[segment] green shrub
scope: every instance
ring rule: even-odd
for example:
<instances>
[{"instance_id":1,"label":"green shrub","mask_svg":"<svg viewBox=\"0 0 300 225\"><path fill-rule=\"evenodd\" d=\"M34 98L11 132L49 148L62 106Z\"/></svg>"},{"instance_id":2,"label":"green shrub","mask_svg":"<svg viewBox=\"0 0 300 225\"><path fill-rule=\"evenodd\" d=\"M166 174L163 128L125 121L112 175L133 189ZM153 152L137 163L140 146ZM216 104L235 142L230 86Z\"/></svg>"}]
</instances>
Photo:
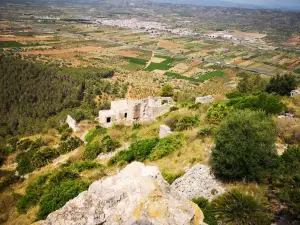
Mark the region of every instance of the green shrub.
<instances>
[{"instance_id":1,"label":"green shrub","mask_svg":"<svg viewBox=\"0 0 300 225\"><path fill-rule=\"evenodd\" d=\"M259 110L263 111L267 114L278 114L282 112L285 107L285 105L284 104L280 102L280 98L271 94L269 95L264 94L260 94L257 96L247 96L239 98L232 99L228 102L227 103L228 106L231 106L236 109L244 109Z\"/></svg>"},{"instance_id":2,"label":"green shrub","mask_svg":"<svg viewBox=\"0 0 300 225\"><path fill-rule=\"evenodd\" d=\"M298 84L298 82L296 76L290 75L285 75L281 76L277 75L276 77L272 77L269 84L268 84L266 88L266 92L271 93L275 93L284 96L289 96L291 91L297 88Z\"/></svg>"},{"instance_id":3,"label":"green shrub","mask_svg":"<svg viewBox=\"0 0 300 225\"><path fill-rule=\"evenodd\" d=\"M192 199L193 202L198 205L200 209L201 209L204 215L204 222L210 225L218 225L218 222L216 218L215 208L215 204L210 202L206 199L202 197L200 197L198 198Z\"/></svg>"},{"instance_id":4,"label":"green shrub","mask_svg":"<svg viewBox=\"0 0 300 225\"><path fill-rule=\"evenodd\" d=\"M170 184L172 184L175 180L184 175L184 173L185 172L181 171L177 173L173 173L166 171L164 171L163 170L162 175L164 179L165 180Z\"/></svg>"},{"instance_id":5,"label":"green shrub","mask_svg":"<svg viewBox=\"0 0 300 225\"><path fill-rule=\"evenodd\" d=\"M210 107L207 112L207 118L208 122L215 124L220 122L232 111L232 107L229 107L227 104L227 102L217 102Z\"/></svg>"},{"instance_id":6,"label":"green shrub","mask_svg":"<svg viewBox=\"0 0 300 225\"><path fill-rule=\"evenodd\" d=\"M45 219L49 213L50 213L60 208L65 205L66 202L75 197L79 195L78 194L82 192L88 188L89 184L81 181L71 180L67 180L52 188L48 190L47 191L41 198L40 203L40 209L37 215L37 220Z\"/></svg>"},{"instance_id":7,"label":"green shrub","mask_svg":"<svg viewBox=\"0 0 300 225\"><path fill-rule=\"evenodd\" d=\"M135 142L130 145L129 150L133 152L134 160L142 162L147 159L149 155L158 142L159 141L158 138L153 138L151 139L142 139Z\"/></svg>"},{"instance_id":8,"label":"green shrub","mask_svg":"<svg viewBox=\"0 0 300 225\"><path fill-rule=\"evenodd\" d=\"M175 114L168 116L165 120L165 124L169 126L173 131L181 131L191 129L197 126L200 122L199 118L197 115L187 116L189 115Z\"/></svg>"},{"instance_id":9,"label":"green shrub","mask_svg":"<svg viewBox=\"0 0 300 225\"><path fill-rule=\"evenodd\" d=\"M97 136L101 136L106 134L107 132L106 128L104 128L100 126L96 126L96 128L90 131L86 134L85 139L88 143L92 141L93 141L93 139Z\"/></svg>"},{"instance_id":10,"label":"green shrub","mask_svg":"<svg viewBox=\"0 0 300 225\"><path fill-rule=\"evenodd\" d=\"M33 154L32 160L32 164L33 164L35 168L39 168L44 166L52 162L52 160L58 157L59 155L59 153L56 148L55 150L54 148L46 147L47 148L40 149Z\"/></svg>"},{"instance_id":11,"label":"green shrub","mask_svg":"<svg viewBox=\"0 0 300 225\"><path fill-rule=\"evenodd\" d=\"M194 104L190 104L188 107L188 109L193 110L197 110L201 107L201 103L192 103Z\"/></svg>"},{"instance_id":12,"label":"green shrub","mask_svg":"<svg viewBox=\"0 0 300 225\"><path fill-rule=\"evenodd\" d=\"M103 165L96 162L84 161L78 161L76 162L75 162L69 165L68 167L75 171L80 172L91 169L103 167Z\"/></svg>"},{"instance_id":13,"label":"green shrub","mask_svg":"<svg viewBox=\"0 0 300 225\"><path fill-rule=\"evenodd\" d=\"M17 208L18 212L23 213L27 212L28 209L32 206L36 205L39 201L46 188L46 184L47 176L40 176L38 179L38 181L28 185L26 189L25 195L20 199L17 205Z\"/></svg>"},{"instance_id":14,"label":"green shrub","mask_svg":"<svg viewBox=\"0 0 300 225\"><path fill-rule=\"evenodd\" d=\"M92 160L96 158L102 151L103 153L103 146L101 142L102 141L97 140L95 141L89 142L86 146L85 153L85 155L84 153L86 159Z\"/></svg>"},{"instance_id":15,"label":"green shrub","mask_svg":"<svg viewBox=\"0 0 300 225\"><path fill-rule=\"evenodd\" d=\"M174 89L172 85L171 84L167 84L163 86L161 92L161 96L166 97L172 97L174 94Z\"/></svg>"},{"instance_id":16,"label":"green shrub","mask_svg":"<svg viewBox=\"0 0 300 225\"><path fill-rule=\"evenodd\" d=\"M243 73L239 73L238 76L242 78L239 83L237 87L237 90L242 93L254 93L263 92L265 89L267 85L267 82L259 75Z\"/></svg>"},{"instance_id":17,"label":"green shrub","mask_svg":"<svg viewBox=\"0 0 300 225\"><path fill-rule=\"evenodd\" d=\"M141 125L140 123L134 122L133 125L133 129L135 130L140 129Z\"/></svg>"},{"instance_id":18,"label":"green shrub","mask_svg":"<svg viewBox=\"0 0 300 225\"><path fill-rule=\"evenodd\" d=\"M71 137L67 139L67 140L60 143L59 146L58 150L60 154L65 154L74 150L79 147L83 144L83 141L81 140L77 137Z\"/></svg>"},{"instance_id":19,"label":"green shrub","mask_svg":"<svg viewBox=\"0 0 300 225\"><path fill-rule=\"evenodd\" d=\"M12 185L20 181L22 181L22 179L18 176L16 176L14 172L15 171L11 172L3 178L1 179L0 184L0 192L2 192Z\"/></svg>"},{"instance_id":20,"label":"green shrub","mask_svg":"<svg viewBox=\"0 0 300 225\"><path fill-rule=\"evenodd\" d=\"M225 120L221 122L219 129L215 137L215 147L212 151L211 159L212 169L215 175L220 178L232 180L255 180L259 181L264 178L268 171L273 165L276 157L275 152L275 126L273 121L262 112L246 110L244 111L236 111L229 115Z\"/></svg>"},{"instance_id":21,"label":"green shrub","mask_svg":"<svg viewBox=\"0 0 300 225\"><path fill-rule=\"evenodd\" d=\"M197 132L197 136L201 138L203 137L210 136L214 134L214 127L210 126L209 126L207 127L206 127L202 129Z\"/></svg>"},{"instance_id":22,"label":"green shrub","mask_svg":"<svg viewBox=\"0 0 300 225\"><path fill-rule=\"evenodd\" d=\"M89 159L91 160L96 158L99 154L103 152L106 153L113 151L122 145L117 141L112 139L110 136L107 135L103 137L102 140L93 140L93 141L88 143L86 147L85 154L85 158Z\"/></svg>"},{"instance_id":23,"label":"green shrub","mask_svg":"<svg viewBox=\"0 0 300 225\"><path fill-rule=\"evenodd\" d=\"M278 160L278 164L276 168L272 173L270 180L270 184L271 196L276 196L276 200L280 200L281 204L286 207L286 211L290 214L292 219L299 221L300 215L300 172L300 148L299 144L294 146L289 146L288 148L282 155Z\"/></svg>"},{"instance_id":24,"label":"green shrub","mask_svg":"<svg viewBox=\"0 0 300 225\"><path fill-rule=\"evenodd\" d=\"M244 193L236 189L234 189L226 193L221 196L217 197L214 202L215 202L215 210L218 220L223 222L224 224L241 225L251 225L255 224L260 225L270 225L272 221L272 215L268 213L268 209L265 203L252 195Z\"/></svg>"},{"instance_id":25,"label":"green shrub","mask_svg":"<svg viewBox=\"0 0 300 225\"><path fill-rule=\"evenodd\" d=\"M24 175L30 173L34 171L34 167L32 166L31 159L31 154L24 153L20 153L17 158L17 162L18 164L16 169L20 175Z\"/></svg>"},{"instance_id":26,"label":"green shrub","mask_svg":"<svg viewBox=\"0 0 300 225\"><path fill-rule=\"evenodd\" d=\"M182 147L184 143L184 135L182 134L173 134L159 140L159 141L151 153L150 152L149 159L152 161L157 160L165 156L178 149Z\"/></svg>"},{"instance_id":27,"label":"green shrub","mask_svg":"<svg viewBox=\"0 0 300 225\"><path fill-rule=\"evenodd\" d=\"M77 171L71 170L73 169L66 167L68 168L63 168L56 171L52 174L49 177L49 184L53 186L54 186L60 183L65 180L73 180L79 177L79 175Z\"/></svg>"}]
</instances>

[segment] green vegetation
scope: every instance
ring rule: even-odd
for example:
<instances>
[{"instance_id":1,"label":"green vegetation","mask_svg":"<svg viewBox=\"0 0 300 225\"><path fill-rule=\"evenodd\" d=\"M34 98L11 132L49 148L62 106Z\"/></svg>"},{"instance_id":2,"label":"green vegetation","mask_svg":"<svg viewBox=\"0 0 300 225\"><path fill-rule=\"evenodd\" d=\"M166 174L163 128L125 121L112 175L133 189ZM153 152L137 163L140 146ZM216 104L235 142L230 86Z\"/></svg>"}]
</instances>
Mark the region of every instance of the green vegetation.
<instances>
[{"instance_id":1,"label":"green vegetation","mask_svg":"<svg viewBox=\"0 0 300 225\"><path fill-rule=\"evenodd\" d=\"M221 221L225 224L240 225L253 225L251 224L267 225L271 224L272 220L272 215L268 211L266 204L259 199L249 194L244 193L237 189L234 189L216 198L214 202L215 204L215 212L219 221Z\"/></svg>"},{"instance_id":2,"label":"green vegetation","mask_svg":"<svg viewBox=\"0 0 300 225\"><path fill-rule=\"evenodd\" d=\"M279 114L286 108L285 104L281 103L280 98L271 94L267 95L267 94L262 93L256 96L245 96L234 98L232 98L228 101L222 102L218 102L212 105L209 109L207 113L207 118L208 122L213 123L218 123L224 119L227 115L236 110L242 109L249 109L255 111L262 111L269 115L270 114Z\"/></svg>"},{"instance_id":3,"label":"green vegetation","mask_svg":"<svg viewBox=\"0 0 300 225\"><path fill-rule=\"evenodd\" d=\"M81 192L87 189L90 184L85 181L81 180L79 173L89 169L98 168L102 168L102 165L94 162L84 161L80 161L67 165L54 171L53 173L40 176L37 181L31 183L27 186L25 194L18 202L17 208L20 213L25 213L32 207L38 204L40 206L39 211L36 218L38 220L45 219L48 214L62 207L66 202L75 197Z\"/></svg>"},{"instance_id":4,"label":"green vegetation","mask_svg":"<svg viewBox=\"0 0 300 225\"><path fill-rule=\"evenodd\" d=\"M181 148L184 145L185 139L183 134L173 134L159 140L159 141L149 156L149 159L152 161L157 160L164 157L168 155L177 149Z\"/></svg>"},{"instance_id":5,"label":"green vegetation","mask_svg":"<svg viewBox=\"0 0 300 225\"><path fill-rule=\"evenodd\" d=\"M154 70L168 70L172 67L171 63L175 61L175 59L167 56L163 56L159 55L160 56L155 56L157 57L167 59L165 60L164 61L160 63L156 63L152 62L150 64L145 70L150 72Z\"/></svg>"},{"instance_id":6,"label":"green vegetation","mask_svg":"<svg viewBox=\"0 0 300 225\"><path fill-rule=\"evenodd\" d=\"M293 219L299 221L300 215L300 193L299 189L300 163L299 159L300 157L300 145L295 145L297 146L292 146L288 148L278 160L278 164L276 168L272 173L270 181L270 196L273 196L276 200L279 199L281 203L287 208L287 212L291 215Z\"/></svg>"},{"instance_id":7,"label":"green vegetation","mask_svg":"<svg viewBox=\"0 0 300 225\"><path fill-rule=\"evenodd\" d=\"M164 122L174 131L182 131L186 130L191 129L198 126L200 122L199 115L187 115L181 113L181 112L177 112L179 113L172 114L167 117Z\"/></svg>"},{"instance_id":8,"label":"green vegetation","mask_svg":"<svg viewBox=\"0 0 300 225\"><path fill-rule=\"evenodd\" d=\"M157 138L152 138L154 139L142 139L135 142L130 146L129 150L133 152L134 161L135 160L140 161L142 162L146 160L159 141Z\"/></svg>"},{"instance_id":9,"label":"green vegetation","mask_svg":"<svg viewBox=\"0 0 300 225\"><path fill-rule=\"evenodd\" d=\"M207 114L207 119L209 123L217 124L218 123L224 119L232 110L232 107L230 106L228 106L227 102L219 102L215 103L208 109Z\"/></svg>"},{"instance_id":10,"label":"green vegetation","mask_svg":"<svg viewBox=\"0 0 300 225\"><path fill-rule=\"evenodd\" d=\"M256 112L248 110L232 112L220 125L219 130L215 136L215 148L213 149L211 157L212 169L215 175L221 179L230 180L253 180L260 181L264 179L269 169L273 166L275 157L275 127L274 122L263 113L258 111Z\"/></svg>"},{"instance_id":11,"label":"green vegetation","mask_svg":"<svg viewBox=\"0 0 300 225\"><path fill-rule=\"evenodd\" d=\"M264 92L265 88L266 88L267 84L266 80L265 80L258 75L254 74L242 73L238 74L238 75L241 79L238 84L237 89L239 92L244 93L250 94L255 93Z\"/></svg>"},{"instance_id":12,"label":"green vegetation","mask_svg":"<svg viewBox=\"0 0 300 225\"><path fill-rule=\"evenodd\" d=\"M59 146L58 149L60 154L64 154L74 150L83 144L83 140L82 142L78 137L69 137L66 141L62 141Z\"/></svg>"},{"instance_id":13,"label":"green vegetation","mask_svg":"<svg viewBox=\"0 0 300 225\"><path fill-rule=\"evenodd\" d=\"M174 89L172 85L171 84L167 84L163 86L161 92L161 96L166 97L172 97L174 94Z\"/></svg>"},{"instance_id":14,"label":"green vegetation","mask_svg":"<svg viewBox=\"0 0 300 225\"><path fill-rule=\"evenodd\" d=\"M181 134L173 134L159 140L158 138L144 139L138 140L130 145L128 150L121 151L116 154L116 156L112 157L108 162L109 166L113 165L120 161L121 164L133 162L134 160L143 162L148 159L151 160L156 160L161 158L169 154L175 150L183 146L184 142L184 136Z\"/></svg>"},{"instance_id":15,"label":"green vegetation","mask_svg":"<svg viewBox=\"0 0 300 225\"><path fill-rule=\"evenodd\" d=\"M296 68L293 72L299 74L300 74L300 68Z\"/></svg>"},{"instance_id":16,"label":"green vegetation","mask_svg":"<svg viewBox=\"0 0 300 225\"><path fill-rule=\"evenodd\" d=\"M118 82L112 83L105 80L105 78L112 77L114 72L95 68L58 68L40 64L28 62L17 57L12 57L0 56L0 72L3 76L0 77L0 83L1 89L0 96L1 100L0 109L0 125L1 123L0 136L3 138L20 134L40 132L48 128L58 127L60 118L65 120L67 114L80 113L79 119L88 118L93 118L97 111L102 106L94 101L96 95L101 96L101 93L107 93L113 96L123 97L128 87L125 87Z\"/></svg>"},{"instance_id":17,"label":"green vegetation","mask_svg":"<svg viewBox=\"0 0 300 225\"><path fill-rule=\"evenodd\" d=\"M121 146L120 142L111 138L110 136L106 135L100 139L94 140L90 142L86 145L85 156L85 158L90 159L94 159L101 153L107 153L115 150L119 147Z\"/></svg>"},{"instance_id":18,"label":"green vegetation","mask_svg":"<svg viewBox=\"0 0 300 225\"><path fill-rule=\"evenodd\" d=\"M289 96L291 91L295 89L298 85L298 82L296 77L292 75L285 75L281 76L277 75L276 77L272 77L269 84L267 85L266 90L269 93L275 93L284 96Z\"/></svg>"},{"instance_id":19,"label":"green vegetation","mask_svg":"<svg viewBox=\"0 0 300 225\"><path fill-rule=\"evenodd\" d=\"M182 79L187 80L193 82L203 82L212 78L215 77L223 76L225 73L222 71L216 71L211 73L203 75L199 76L201 77L196 77L198 78L184 76L177 73L171 72L166 72L165 75L178 79Z\"/></svg>"},{"instance_id":20,"label":"green vegetation","mask_svg":"<svg viewBox=\"0 0 300 225\"><path fill-rule=\"evenodd\" d=\"M165 180L170 184L172 184L175 180L184 175L184 173L185 172L181 171L177 173L173 173L166 171L164 171L163 170L162 175L164 179Z\"/></svg>"},{"instance_id":21,"label":"green vegetation","mask_svg":"<svg viewBox=\"0 0 300 225\"><path fill-rule=\"evenodd\" d=\"M96 136L98 136L105 135L107 131L106 130L106 129L98 125L97 124L96 128L91 130L86 134L85 139L88 143L93 141Z\"/></svg>"},{"instance_id":22,"label":"green vegetation","mask_svg":"<svg viewBox=\"0 0 300 225\"><path fill-rule=\"evenodd\" d=\"M46 218L48 214L60 208L65 205L66 202L75 197L80 193L88 188L89 184L85 182L81 181L67 180L52 188L41 197L40 204L40 209L37 215L37 220L45 219Z\"/></svg>"},{"instance_id":23,"label":"green vegetation","mask_svg":"<svg viewBox=\"0 0 300 225\"><path fill-rule=\"evenodd\" d=\"M202 197L197 198L191 200L198 205L200 209L201 209L204 215L205 215L204 222L210 225L218 225L218 222L216 218L216 213L215 204L210 202L206 199Z\"/></svg>"},{"instance_id":24,"label":"green vegetation","mask_svg":"<svg viewBox=\"0 0 300 225\"><path fill-rule=\"evenodd\" d=\"M137 58L129 57L123 57L131 63L140 65L145 66L146 66L147 62L147 60Z\"/></svg>"}]
</instances>

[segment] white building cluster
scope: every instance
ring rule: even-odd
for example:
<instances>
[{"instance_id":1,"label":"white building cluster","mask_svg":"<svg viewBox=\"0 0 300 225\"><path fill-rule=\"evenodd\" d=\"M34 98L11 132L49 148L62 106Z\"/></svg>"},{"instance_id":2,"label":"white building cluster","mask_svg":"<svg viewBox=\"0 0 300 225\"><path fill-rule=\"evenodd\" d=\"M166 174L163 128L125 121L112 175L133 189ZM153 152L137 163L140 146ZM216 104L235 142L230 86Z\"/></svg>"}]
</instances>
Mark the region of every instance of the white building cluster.
<instances>
[{"instance_id":1,"label":"white building cluster","mask_svg":"<svg viewBox=\"0 0 300 225\"><path fill-rule=\"evenodd\" d=\"M174 102L172 98L168 97L148 97L147 99L137 100L120 100L111 102L111 109L107 110L103 110L99 111L99 121L102 126L108 127L114 124L122 123L131 123L135 121L139 122L140 121L148 121L154 120L158 117L169 111L169 109Z\"/></svg>"}]
</instances>

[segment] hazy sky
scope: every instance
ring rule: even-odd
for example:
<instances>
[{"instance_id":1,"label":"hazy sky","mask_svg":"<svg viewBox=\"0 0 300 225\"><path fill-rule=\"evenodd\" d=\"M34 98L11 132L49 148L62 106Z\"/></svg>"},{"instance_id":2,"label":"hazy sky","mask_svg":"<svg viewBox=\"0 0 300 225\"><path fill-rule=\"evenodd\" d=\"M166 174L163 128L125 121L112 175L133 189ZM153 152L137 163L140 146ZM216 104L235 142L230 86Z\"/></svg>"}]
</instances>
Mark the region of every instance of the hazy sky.
<instances>
[{"instance_id":1,"label":"hazy sky","mask_svg":"<svg viewBox=\"0 0 300 225\"><path fill-rule=\"evenodd\" d=\"M229 0L230 2L241 3L254 4L261 5L272 4L284 6L300 6L300 0L250 0L252 1L246 0Z\"/></svg>"}]
</instances>

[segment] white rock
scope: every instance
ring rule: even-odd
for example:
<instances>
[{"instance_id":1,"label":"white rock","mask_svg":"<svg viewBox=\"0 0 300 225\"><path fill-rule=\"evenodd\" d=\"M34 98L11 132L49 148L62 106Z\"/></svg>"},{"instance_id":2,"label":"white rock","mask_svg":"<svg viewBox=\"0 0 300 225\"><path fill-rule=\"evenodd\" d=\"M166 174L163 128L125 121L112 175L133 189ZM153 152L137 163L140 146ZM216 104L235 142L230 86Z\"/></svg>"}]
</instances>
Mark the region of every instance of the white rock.
<instances>
[{"instance_id":1,"label":"white rock","mask_svg":"<svg viewBox=\"0 0 300 225\"><path fill-rule=\"evenodd\" d=\"M191 199L199 197L203 197L207 199L211 200L215 197L225 192L225 189L221 183L216 180L214 176L210 170L207 166L201 164L197 164L189 170L181 177L177 179L172 183L171 188L177 191L183 195L181 196Z\"/></svg>"},{"instance_id":2,"label":"white rock","mask_svg":"<svg viewBox=\"0 0 300 225\"><path fill-rule=\"evenodd\" d=\"M171 128L166 125L160 125L159 138L163 138L171 134L172 133Z\"/></svg>"},{"instance_id":3,"label":"white rock","mask_svg":"<svg viewBox=\"0 0 300 225\"><path fill-rule=\"evenodd\" d=\"M66 203L64 207L49 215L45 221L40 221L39 224L48 225L94 225L98 224L107 225L132 225L136 224L153 225L187 225L204 224L202 211L193 203L188 200L181 197L179 193L171 189L169 185L164 181L157 167L147 166L141 163L135 162L129 165L116 175L93 183L88 190Z\"/></svg>"}]
</instances>

